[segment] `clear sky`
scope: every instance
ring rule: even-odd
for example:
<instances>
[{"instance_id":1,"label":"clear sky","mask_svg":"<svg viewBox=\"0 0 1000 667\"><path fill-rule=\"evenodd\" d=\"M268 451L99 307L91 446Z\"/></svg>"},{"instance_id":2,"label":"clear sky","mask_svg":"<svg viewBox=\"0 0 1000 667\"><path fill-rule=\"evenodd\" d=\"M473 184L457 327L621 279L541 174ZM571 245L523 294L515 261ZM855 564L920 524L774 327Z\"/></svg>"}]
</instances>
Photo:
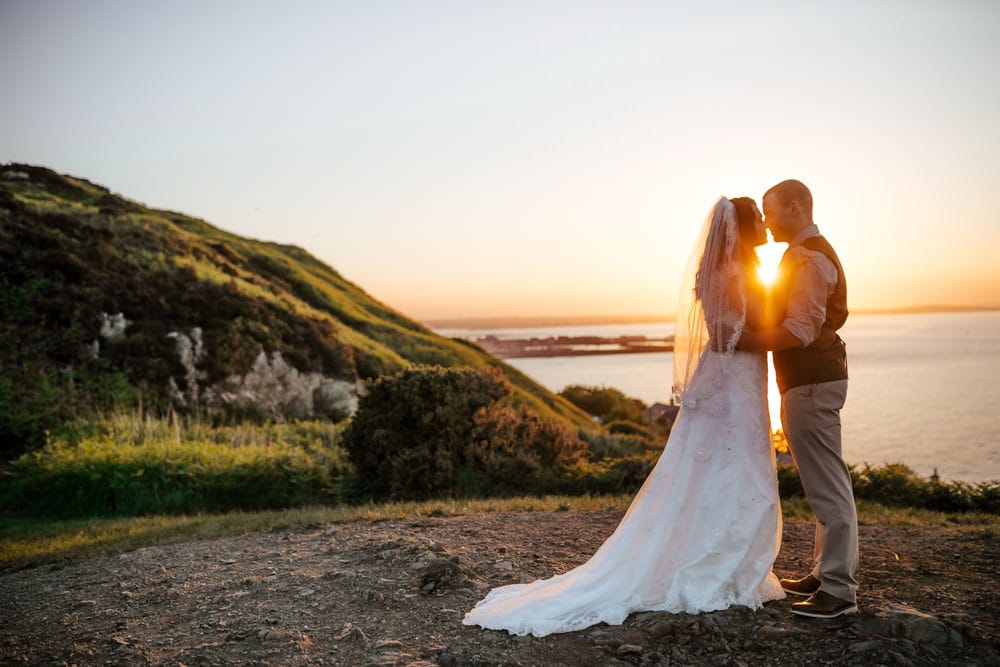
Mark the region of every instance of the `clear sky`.
<instances>
[{"instance_id":1,"label":"clear sky","mask_svg":"<svg viewBox=\"0 0 1000 667\"><path fill-rule=\"evenodd\" d=\"M681 273L698 227L717 195L760 195L779 179L800 178L814 191L816 221L838 250L848 275L852 308L945 304L1000 305L1000 3L995 0L820 2L417 1L295 2L0 0L0 162L27 162L82 176L149 205L183 211L238 234L302 246L386 303L417 319L499 316L673 313Z\"/></svg>"}]
</instances>

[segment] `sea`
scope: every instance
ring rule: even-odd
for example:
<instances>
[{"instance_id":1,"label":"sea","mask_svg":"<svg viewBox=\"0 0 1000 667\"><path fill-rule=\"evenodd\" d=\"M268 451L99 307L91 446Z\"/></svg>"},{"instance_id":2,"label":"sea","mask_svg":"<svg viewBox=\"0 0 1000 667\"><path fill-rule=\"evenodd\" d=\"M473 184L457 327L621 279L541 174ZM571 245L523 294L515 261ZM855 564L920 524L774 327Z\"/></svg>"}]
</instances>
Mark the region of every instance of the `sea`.
<instances>
[{"instance_id":1,"label":"sea","mask_svg":"<svg viewBox=\"0 0 1000 667\"><path fill-rule=\"evenodd\" d=\"M850 377L847 402L842 411L844 460L857 464L903 463L922 476L937 473L943 481L981 482L1000 479L1000 311L903 314L852 314L841 332L847 346ZM669 401L672 372L671 352L513 359L506 361L556 393L572 384L613 387L648 404ZM670 322L515 328L475 329L437 329L438 334L472 340L490 334L503 339L558 336L616 336L635 335L660 338L674 333ZM776 403L776 390L771 389L771 403Z\"/></svg>"}]
</instances>

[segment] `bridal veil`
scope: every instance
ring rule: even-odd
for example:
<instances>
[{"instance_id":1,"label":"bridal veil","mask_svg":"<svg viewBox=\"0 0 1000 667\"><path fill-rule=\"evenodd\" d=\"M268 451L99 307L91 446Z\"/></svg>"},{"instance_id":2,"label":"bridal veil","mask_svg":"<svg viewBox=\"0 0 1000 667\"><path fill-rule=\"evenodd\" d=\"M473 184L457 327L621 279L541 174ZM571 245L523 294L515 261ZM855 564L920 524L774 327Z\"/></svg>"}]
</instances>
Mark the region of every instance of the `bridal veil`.
<instances>
[{"instance_id":1,"label":"bridal veil","mask_svg":"<svg viewBox=\"0 0 1000 667\"><path fill-rule=\"evenodd\" d=\"M698 366L707 363L724 364L733 354L746 320L746 289L735 206L727 198L720 198L711 209L703 224L682 278L675 319L673 394L681 405L693 408L712 391L718 388L694 383Z\"/></svg>"}]
</instances>

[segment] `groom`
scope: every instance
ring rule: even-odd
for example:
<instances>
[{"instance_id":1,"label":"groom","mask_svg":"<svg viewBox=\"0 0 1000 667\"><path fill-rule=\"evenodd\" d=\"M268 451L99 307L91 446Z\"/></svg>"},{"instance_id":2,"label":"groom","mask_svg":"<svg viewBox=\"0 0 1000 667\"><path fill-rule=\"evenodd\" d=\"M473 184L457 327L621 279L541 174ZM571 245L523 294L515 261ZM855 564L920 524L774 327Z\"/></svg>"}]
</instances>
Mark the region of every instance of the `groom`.
<instances>
[{"instance_id":1,"label":"groom","mask_svg":"<svg viewBox=\"0 0 1000 667\"><path fill-rule=\"evenodd\" d=\"M842 457L840 413L846 399L847 373L845 345L837 333L847 319L846 280L837 255L812 220L812 193L798 180L786 180L767 190L762 201L765 223L776 241L790 244L780 263L778 278L773 289L774 327L763 330L745 330L739 342L739 349L773 352L776 379L781 395L781 421L805 494L817 519L813 570L801 579L781 579L781 585L787 593L808 598L791 606L793 614L828 619L859 611L856 602L858 555L857 517L850 475Z\"/></svg>"}]
</instances>

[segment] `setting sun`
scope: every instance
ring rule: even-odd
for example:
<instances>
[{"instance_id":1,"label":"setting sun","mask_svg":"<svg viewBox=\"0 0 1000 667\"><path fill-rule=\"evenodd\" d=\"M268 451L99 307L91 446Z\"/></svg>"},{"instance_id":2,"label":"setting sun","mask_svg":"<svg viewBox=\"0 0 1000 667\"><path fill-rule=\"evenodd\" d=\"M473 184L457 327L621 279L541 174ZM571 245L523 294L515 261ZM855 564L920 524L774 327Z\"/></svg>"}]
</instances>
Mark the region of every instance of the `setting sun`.
<instances>
[{"instance_id":1,"label":"setting sun","mask_svg":"<svg viewBox=\"0 0 1000 667\"><path fill-rule=\"evenodd\" d=\"M765 284L772 285L777 276L778 265L787 245L784 243L776 243L768 231L768 242L756 248L756 253L760 261L758 268L758 275Z\"/></svg>"},{"instance_id":2,"label":"setting sun","mask_svg":"<svg viewBox=\"0 0 1000 667\"><path fill-rule=\"evenodd\" d=\"M756 248L756 252L759 259L758 274L762 281L767 285L772 285L777 277L778 267L781 258L787 246L785 243L776 243L768 231L768 242ZM772 432L777 432L781 430L780 415L780 395L777 385L773 362L772 353L768 352L768 405Z\"/></svg>"}]
</instances>

